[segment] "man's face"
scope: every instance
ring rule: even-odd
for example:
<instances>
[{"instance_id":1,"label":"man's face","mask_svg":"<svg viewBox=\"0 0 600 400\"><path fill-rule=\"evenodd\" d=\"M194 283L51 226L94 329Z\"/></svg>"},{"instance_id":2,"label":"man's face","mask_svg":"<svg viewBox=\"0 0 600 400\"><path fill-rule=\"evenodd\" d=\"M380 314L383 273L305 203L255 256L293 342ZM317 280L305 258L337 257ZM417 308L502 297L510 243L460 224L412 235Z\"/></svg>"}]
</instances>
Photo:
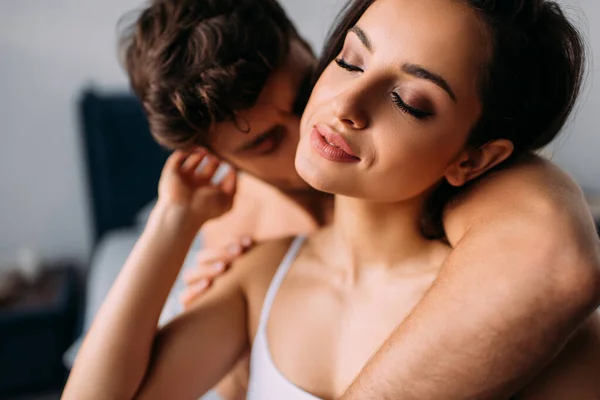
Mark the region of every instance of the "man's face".
<instances>
[{"instance_id":1,"label":"man's face","mask_svg":"<svg viewBox=\"0 0 600 400\"><path fill-rule=\"evenodd\" d=\"M300 115L305 104L297 104L304 99L299 98L305 91L303 87L310 83L310 78L315 59L311 52L297 40L292 40L290 47L290 53L284 65L273 73L267 81L255 105L251 109L239 112L235 122L228 121L216 124L209 138L209 145L215 153L236 167L284 191L301 191L311 188L297 173L294 164L295 154L299 139L299 131Z\"/></svg>"}]
</instances>

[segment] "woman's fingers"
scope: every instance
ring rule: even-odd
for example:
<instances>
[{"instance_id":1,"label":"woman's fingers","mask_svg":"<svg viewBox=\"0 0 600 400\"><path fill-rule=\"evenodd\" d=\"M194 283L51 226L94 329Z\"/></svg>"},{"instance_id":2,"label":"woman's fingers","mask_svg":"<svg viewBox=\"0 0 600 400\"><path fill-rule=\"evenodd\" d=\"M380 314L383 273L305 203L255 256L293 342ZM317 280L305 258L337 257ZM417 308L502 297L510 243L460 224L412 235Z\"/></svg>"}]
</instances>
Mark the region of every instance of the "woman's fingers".
<instances>
[{"instance_id":1,"label":"woman's fingers","mask_svg":"<svg viewBox=\"0 0 600 400\"><path fill-rule=\"evenodd\" d=\"M186 158L181 164L180 168L180 172L184 175L188 176L192 176L200 164L208 154L207 150L203 148L200 148L188 154Z\"/></svg>"},{"instance_id":2,"label":"woman's fingers","mask_svg":"<svg viewBox=\"0 0 600 400\"><path fill-rule=\"evenodd\" d=\"M193 175L194 179L194 183L198 185L205 185L209 183L213 177L219 166L221 162L217 157L211 154L209 154L204 158L203 162L197 165Z\"/></svg>"},{"instance_id":3,"label":"woman's fingers","mask_svg":"<svg viewBox=\"0 0 600 400\"><path fill-rule=\"evenodd\" d=\"M235 169L231 168L230 170L223 179L219 185L220 189L229 196L234 196L237 188L237 173Z\"/></svg>"},{"instance_id":4,"label":"woman's fingers","mask_svg":"<svg viewBox=\"0 0 600 400\"><path fill-rule=\"evenodd\" d=\"M180 150L176 150L168 157L165 163L165 170L175 171L179 169L190 153Z\"/></svg>"}]
</instances>

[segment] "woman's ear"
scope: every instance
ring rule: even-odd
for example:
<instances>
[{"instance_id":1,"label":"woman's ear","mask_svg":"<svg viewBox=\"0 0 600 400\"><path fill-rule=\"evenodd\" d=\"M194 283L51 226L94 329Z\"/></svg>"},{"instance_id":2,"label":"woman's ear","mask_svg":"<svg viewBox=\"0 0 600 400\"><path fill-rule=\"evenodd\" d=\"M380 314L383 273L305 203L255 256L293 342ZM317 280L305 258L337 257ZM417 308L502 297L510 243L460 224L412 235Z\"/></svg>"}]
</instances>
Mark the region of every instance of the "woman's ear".
<instances>
[{"instance_id":1,"label":"woman's ear","mask_svg":"<svg viewBox=\"0 0 600 400\"><path fill-rule=\"evenodd\" d=\"M505 139L497 139L489 142L478 148L467 148L461 152L455 161L449 165L445 172L445 177L449 184L456 187L462 186L468 182L478 177L504 161L513 153L514 147L513 143Z\"/></svg>"}]
</instances>

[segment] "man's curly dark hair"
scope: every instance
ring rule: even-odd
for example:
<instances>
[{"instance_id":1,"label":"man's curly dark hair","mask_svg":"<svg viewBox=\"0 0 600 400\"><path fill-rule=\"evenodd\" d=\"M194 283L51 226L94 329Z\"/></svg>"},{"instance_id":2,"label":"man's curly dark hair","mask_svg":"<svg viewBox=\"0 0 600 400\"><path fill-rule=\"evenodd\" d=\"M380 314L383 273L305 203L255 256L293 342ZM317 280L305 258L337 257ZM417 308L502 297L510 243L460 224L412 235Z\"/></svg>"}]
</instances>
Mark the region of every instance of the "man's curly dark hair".
<instances>
[{"instance_id":1,"label":"man's curly dark hair","mask_svg":"<svg viewBox=\"0 0 600 400\"><path fill-rule=\"evenodd\" d=\"M296 30L276 0L153 0L132 25L121 34L120 45L123 62L133 89L141 101L148 117L152 134L163 145L173 148L183 148L195 145L207 145L207 133L216 122L235 121L236 112L251 108L255 103L269 75L284 62L290 47L290 40L298 37Z\"/></svg>"}]
</instances>

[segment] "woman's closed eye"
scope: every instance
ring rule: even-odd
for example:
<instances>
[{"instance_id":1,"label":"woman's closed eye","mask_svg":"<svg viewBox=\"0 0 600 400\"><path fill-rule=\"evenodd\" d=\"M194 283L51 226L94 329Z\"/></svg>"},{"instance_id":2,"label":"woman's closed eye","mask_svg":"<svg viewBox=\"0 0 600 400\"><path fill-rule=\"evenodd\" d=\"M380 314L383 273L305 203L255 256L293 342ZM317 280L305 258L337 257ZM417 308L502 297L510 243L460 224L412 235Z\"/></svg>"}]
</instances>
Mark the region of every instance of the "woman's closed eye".
<instances>
[{"instance_id":1,"label":"woman's closed eye","mask_svg":"<svg viewBox=\"0 0 600 400\"><path fill-rule=\"evenodd\" d=\"M412 107L405 103L401 96L398 93L394 92L391 95L393 101L400 110L416 118L417 119L422 120L432 116L434 114L433 112L425 111Z\"/></svg>"},{"instance_id":2,"label":"woman's closed eye","mask_svg":"<svg viewBox=\"0 0 600 400\"><path fill-rule=\"evenodd\" d=\"M342 58L339 58L335 60L336 64L341 68L346 70L350 72L363 72L363 69L355 65L349 63Z\"/></svg>"},{"instance_id":3,"label":"woman's closed eye","mask_svg":"<svg viewBox=\"0 0 600 400\"><path fill-rule=\"evenodd\" d=\"M425 111L418 109L407 104L398 93L393 92L391 95L392 99L395 104L401 111L406 113L412 116L417 119L422 120L432 116L434 112ZM341 57L335 60L337 65L341 68L350 72L365 72L362 68L355 65L349 63Z\"/></svg>"}]
</instances>

